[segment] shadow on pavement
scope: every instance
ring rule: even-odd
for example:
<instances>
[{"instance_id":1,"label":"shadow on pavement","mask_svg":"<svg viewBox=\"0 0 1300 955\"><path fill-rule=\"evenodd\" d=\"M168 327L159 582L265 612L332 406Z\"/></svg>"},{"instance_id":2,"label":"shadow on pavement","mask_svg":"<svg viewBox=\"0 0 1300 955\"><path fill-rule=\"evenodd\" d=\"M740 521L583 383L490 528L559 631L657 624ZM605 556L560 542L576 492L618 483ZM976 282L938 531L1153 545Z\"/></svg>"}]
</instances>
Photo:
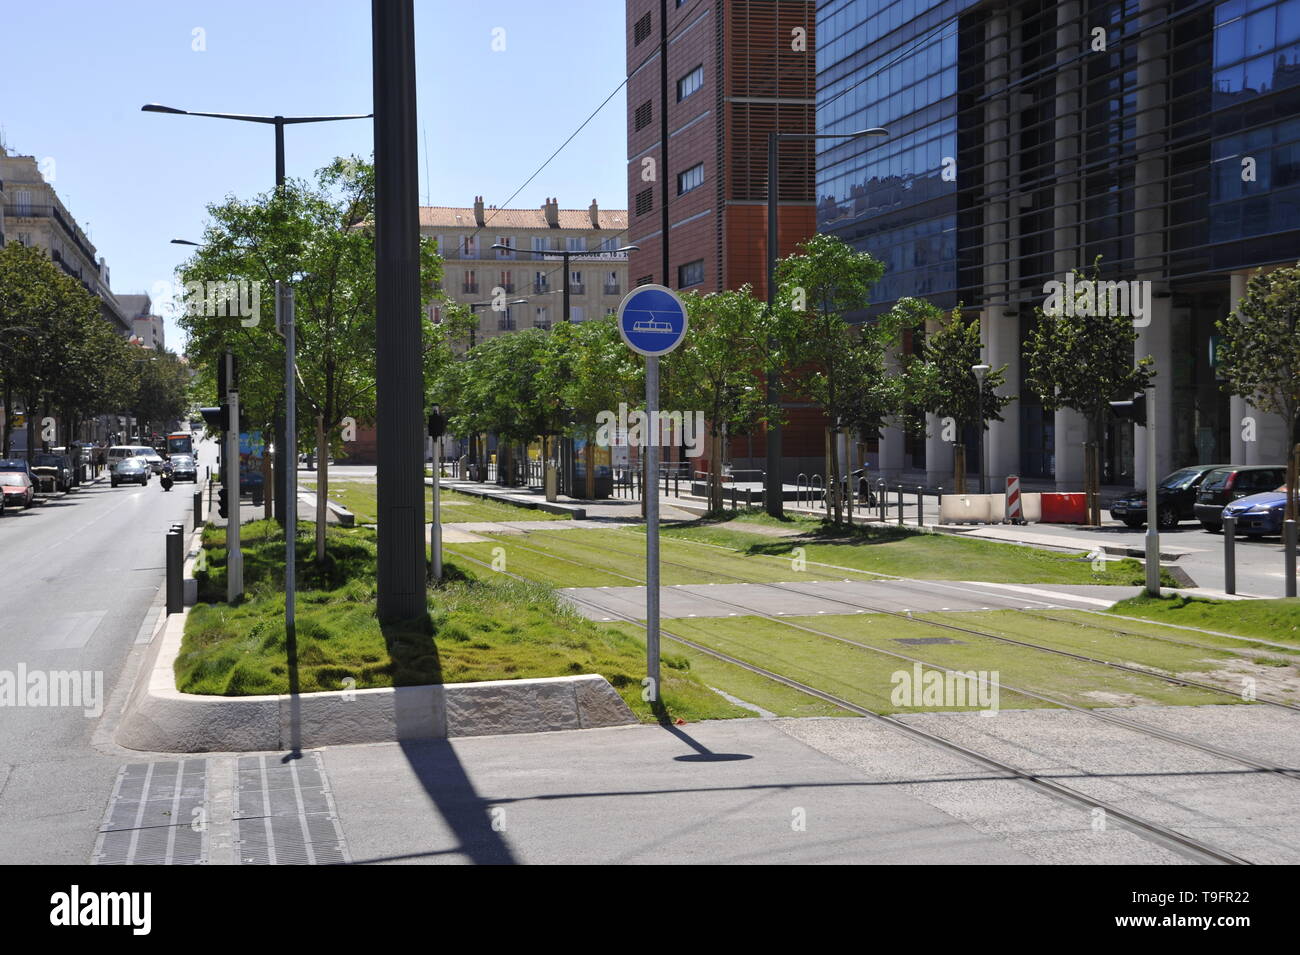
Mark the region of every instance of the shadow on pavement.
<instances>
[{"instance_id":1,"label":"shadow on pavement","mask_svg":"<svg viewBox=\"0 0 1300 955\"><path fill-rule=\"evenodd\" d=\"M460 851L474 864L516 864L518 860L514 856L502 833L495 828L494 800L485 799L477 793L450 741L443 739L400 742L403 754L436 809L458 840Z\"/></svg>"}]
</instances>

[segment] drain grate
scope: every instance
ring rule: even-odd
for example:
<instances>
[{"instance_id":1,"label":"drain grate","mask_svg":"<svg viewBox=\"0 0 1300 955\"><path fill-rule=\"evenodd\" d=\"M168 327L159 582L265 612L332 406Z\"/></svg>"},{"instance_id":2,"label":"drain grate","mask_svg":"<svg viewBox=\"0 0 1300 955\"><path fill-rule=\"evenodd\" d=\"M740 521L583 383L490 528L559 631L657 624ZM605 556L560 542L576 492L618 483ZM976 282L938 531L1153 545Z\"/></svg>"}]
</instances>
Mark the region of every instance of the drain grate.
<instances>
[{"instance_id":1,"label":"drain grate","mask_svg":"<svg viewBox=\"0 0 1300 955\"><path fill-rule=\"evenodd\" d=\"M233 815L235 823L235 846L240 864L343 864L351 861L324 772L320 752L308 752L299 759L281 761L280 757L263 755L238 757L236 770L237 782Z\"/></svg>"},{"instance_id":2,"label":"drain grate","mask_svg":"<svg viewBox=\"0 0 1300 955\"><path fill-rule=\"evenodd\" d=\"M179 865L205 864L208 858L208 835L204 808L207 796L207 761L202 758L126 765L119 770L92 857L92 863L98 865L174 864Z\"/></svg>"},{"instance_id":3,"label":"drain grate","mask_svg":"<svg viewBox=\"0 0 1300 955\"><path fill-rule=\"evenodd\" d=\"M894 642L902 644L913 645L952 644L964 645L964 642L947 637L918 637L916 638L894 638Z\"/></svg>"}]
</instances>

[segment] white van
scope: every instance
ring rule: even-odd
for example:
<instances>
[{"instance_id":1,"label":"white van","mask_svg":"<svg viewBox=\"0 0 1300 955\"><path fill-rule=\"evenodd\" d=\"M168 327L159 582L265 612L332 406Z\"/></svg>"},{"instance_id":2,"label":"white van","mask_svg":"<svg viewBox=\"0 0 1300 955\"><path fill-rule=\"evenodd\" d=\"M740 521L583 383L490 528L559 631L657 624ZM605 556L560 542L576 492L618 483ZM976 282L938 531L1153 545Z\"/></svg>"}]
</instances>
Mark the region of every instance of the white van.
<instances>
[{"instance_id":1,"label":"white van","mask_svg":"<svg viewBox=\"0 0 1300 955\"><path fill-rule=\"evenodd\" d=\"M118 463L122 460L129 457L137 457L156 456L156 452L150 447L139 445L111 446L107 451L106 460L110 473L114 472Z\"/></svg>"}]
</instances>

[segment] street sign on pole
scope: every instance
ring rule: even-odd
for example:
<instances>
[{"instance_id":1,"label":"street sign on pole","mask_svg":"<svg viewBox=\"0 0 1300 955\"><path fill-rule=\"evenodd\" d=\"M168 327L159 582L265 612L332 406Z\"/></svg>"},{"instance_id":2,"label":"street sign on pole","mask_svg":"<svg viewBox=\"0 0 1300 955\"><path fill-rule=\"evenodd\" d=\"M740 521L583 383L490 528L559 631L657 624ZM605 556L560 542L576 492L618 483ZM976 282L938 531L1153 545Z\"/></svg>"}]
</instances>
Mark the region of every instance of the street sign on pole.
<instances>
[{"instance_id":1,"label":"street sign on pole","mask_svg":"<svg viewBox=\"0 0 1300 955\"><path fill-rule=\"evenodd\" d=\"M659 357L674 350L685 337L688 323L686 309L676 293L664 286L649 284L632 289L622 300L617 313L619 332L625 343L634 351L646 356L646 428L642 430L648 434L645 445L647 467L645 489L647 531L646 564L647 606L647 699L653 703L659 702L660 673L658 487L658 464L660 429L658 425Z\"/></svg>"}]
</instances>

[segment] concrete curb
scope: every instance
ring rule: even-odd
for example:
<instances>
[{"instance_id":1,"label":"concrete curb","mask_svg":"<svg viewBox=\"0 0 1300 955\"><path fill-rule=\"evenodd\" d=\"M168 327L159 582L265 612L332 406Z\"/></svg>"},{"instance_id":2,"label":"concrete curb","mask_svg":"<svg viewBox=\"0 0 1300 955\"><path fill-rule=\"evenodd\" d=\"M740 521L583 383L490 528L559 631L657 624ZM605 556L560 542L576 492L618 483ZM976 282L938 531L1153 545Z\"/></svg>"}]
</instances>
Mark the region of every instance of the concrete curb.
<instances>
[{"instance_id":1,"label":"concrete curb","mask_svg":"<svg viewBox=\"0 0 1300 955\"><path fill-rule=\"evenodd\" d=\"M548 502L544 500L534 500L522 497L518 498L471 485L466 487L459 484L443 484L444 488L469 495L531 509L541 510L550 513L570 515L573 520L586 520L586 509L580 506ZM433 478L426 477L425 482L427 486L432 486Z\"/></svg>"},{"instance_id":2,"label":"concrete curb","mask_svg":"<svg viewBox=\"0 0 1300 955\"><path fill-rule=\"evenodd\" d=\"M175 689L174 667L189 610L169 617L161 636L151 649L116 730L116 742L129 749L157 752L240 752L421 739L543 732L627 725L638 722L612 685L596 674L549 678L323 692L310 694L233 697L186 694Z\"/></svg>"}]
</instances>

